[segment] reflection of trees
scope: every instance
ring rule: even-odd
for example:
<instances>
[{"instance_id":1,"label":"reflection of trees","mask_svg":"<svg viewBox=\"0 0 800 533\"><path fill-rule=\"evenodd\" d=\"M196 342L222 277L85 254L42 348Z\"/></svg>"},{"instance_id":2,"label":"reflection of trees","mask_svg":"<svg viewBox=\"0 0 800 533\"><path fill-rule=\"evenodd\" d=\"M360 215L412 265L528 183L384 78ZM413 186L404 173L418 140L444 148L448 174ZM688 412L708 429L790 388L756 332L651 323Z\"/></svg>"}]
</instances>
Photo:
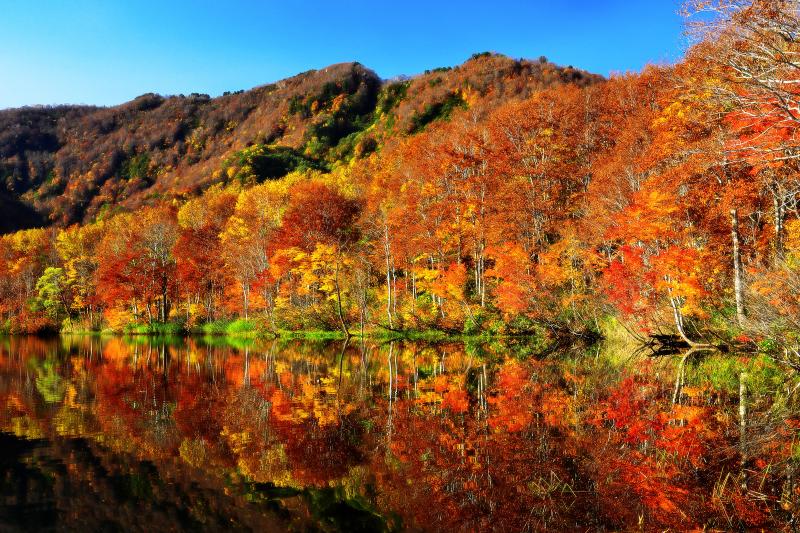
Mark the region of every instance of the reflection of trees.
<instances>
[{"instance_id":1,"label":"reflection of trees","mask_svg":"<svg viewBox=\"0 0 800 533\"><path fill-rule=\"evenodd\" d=\"M254 343L236 347L193 340L170 346L153 342L73 338L56 347L41 341L12 340L0 347L0 429L30 438L79 439L114 470L115 455L149 461L154 467L140 496L158 500L157 481L166 475L200 477L209 494L232 482L247 494L244 499L263 503L274 498L313 498L329 512L337 500L364 511L377 507L409 528L531 530L573 528L620 529L641 521L645 528L766 527L778 521L786 477L768 466L791 455L792 431L776 432L773 441L749 448L746 464L738 456L738 426L734 407L723 392L693 382L698 367L678 366L680 389L676 391L673 374L653 359L621 365L616 357L578 355L544 360L508 358L501 347L401 343L381 344ZM742 467L761 475L763 499L754 503L743 486ZM752 399L753 416L767 405ZM719 484L724 475L735 481Z\"/></svg>"},{"instance_id":2,"label":"reflection of trees","mask_svg":"<svg viewBox=\"0 0 800 533\"><path fill-rule=\"evenodd\" d=\"M134 531L213 530L283 531L292 528L303 530L316 529L312 499L300 494L274 500L262 507L247 505L253 498L247 486L224 488L219 479L206 476L196 471L188 478L180 463L172 461L142 462L140 456L108 451L106 447L87 439L54 440L46 446L0 434L0 441L7 464L17 465L15 469L4 469L5 481L0 486L0 495L8 509L15 509L14 523L29 531L56 529L63 530L111 530ZM0 522L4 526L9 524L8 515L4 515ZM38 512L18 512L27 508L37 508Z\"/></svg>"}]
</instances>

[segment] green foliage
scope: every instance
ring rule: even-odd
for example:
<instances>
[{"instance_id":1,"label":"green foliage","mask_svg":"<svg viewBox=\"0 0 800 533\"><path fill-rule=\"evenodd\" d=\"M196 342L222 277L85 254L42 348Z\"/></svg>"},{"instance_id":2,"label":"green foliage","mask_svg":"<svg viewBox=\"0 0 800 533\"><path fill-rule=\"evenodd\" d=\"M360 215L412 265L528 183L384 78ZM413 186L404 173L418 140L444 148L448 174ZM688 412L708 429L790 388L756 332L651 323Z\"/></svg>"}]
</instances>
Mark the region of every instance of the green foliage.
<instances>
[{"instance_id":1,"label":"green foliage","mask_svg":"<svg viewBox=\"0 0 800 533\"><path fill-rule=\"evenodd\" d=\"M317 340L321 341L326 340L340 340L345 338L344 333L340 330L300 330L296 331L290 330L279 330L277 333L280 338L285 339L292 339Z\"/></svg>"},{"instance_id":2,"label":"green foliage","mask_svg":"<svg viewBox=\"0 0 800 533\"><path fill-rule=\"evenodd\" d=\"M240 318L235 320L221 319L206 323L192 330L193 333L200 334L211 337L218 336L243 337L255 337L266 333L266 329L264 325L257 320Z\"/></svg>"},{"instance_id":3,"label":"green foliage","mask_svg":"<svg viewBox=\"0 0 800 533\"><path fill-rule=\"evenodd\" d=\"M242 319L238 319L229 323L226 329L226 333L233 335L240 334L246 334L255 333L258 328L256 322L252 320Z\"/></svg>"},{"instance_id":4,"label":"green foliage","mask_svg":"<svg viewBox=\"0 0 800 533\"><path fill-rule=\"evenodd\" d=\"M36 388L47 403L59 403L63 398L66 391L66 385L57 370L57 365L55 361L48 359L43 361L34 363L36 367Z\"/></svg>"},{"instance_id":5,"label":"green foliage","mask_svg":"<svg viewBox=\"0 0 800 533\"><path fill-rule=\"evenodd\" d=\"M366 136L364 131L357 131L342 139L330 152L328 158L332 161L347 161L355 157L363 157L373 152L377 149L377 143L372 137ZM316 150L325 149L320 142L316 139L317 145L313 148Z\"/></svg>"},{"instance_id":6,"label":"green foliage","mask_svg":"<svg viewBox=\"0 0 800 533\"><path fill-rule=\"evenodd\" d=\"M709 316L704 322L704 326L714 332L716 336L727 342L733 341L735 337L742 332L736 324L736 311L735 306L730 303L721 307L708 309Z\"/></svg>"},{"instance_id":7,"label":"green foliage","mask_svg":"<svg viewBox=\"0 0 800 533\"><path fill-rule=\"evenodd\" d=\"M374 123L376 105L379 99L379 86L375 84L356 85L356 80L349 78L337 92L330 88L330 84L326 84L317 99L318 118L308 128L306 134L306 153L315 158L322 159L326 157L331 162L339 158L352 155L352 150L344 146L338 149L334 157L329 157L329 153L343 142L355 147L354 139L346 140L349 136L367 129Z\"/></svg>"},{"instance_id":8,"label":"green foliage","mask_svg":"<svg viewBox=\"0 0 800 533\"><path fill-rule=\"evenodd\" d=\"M693 371L689 376L697 380L702 384L707 384L716 390L720 390L732 395L738 395L741 374L746 374L746 387L748 392L763 396L772 395L781 390L782 386L787 378L787 374L769 357L762 355L754 357L735 357L725 354L717 354L695 360L692 362Z\"/></svg>"},{"instance_id":9,"label":"green foliage","mask_svg":"<svg viewBox=\"0 0 800 533\"><path fill-rule=\"evenodd\" d=\"M428 69L424 71L425 74L438 73L442 73L447 72L452 70L452 67L447 66L445 67L437 67L432 69Z\"/></svg>"},{"instance_id":10,"label":"green foliage","mask_svg":"<svg viewBox=\"0 0 800 533\"><path fill-rule=\"evenodd\" d=\"M776 352L779 348L778 343L775 339L769 338L765 338L758 342L758 349L759 353L766 354L771 354Z\"/></svg>"},{"instance_id":11,"label":"green foliage","mask_svg":"<svg viewBox=\"0 0 800 533\"><path fill-rule=\"evenodd\" d=\"M428 81L428 85L431 87L435 87L443 83L443 78L439 76L436 76L438 77L433 78Z\"/></svg>"},{"instance_id":12,"label":"green foliage","mask_svg":"<svg viewBox=\"0 0 800 533\"><path fill-rule=\"evenodd\" d=\"M220 319L203 324L201 326L194 328L193 332L212 336L217 335L224 335L231 320L224 320Z\"/></svg>"},{"instance_id":13,"label":"green foliage","mask_svg":"<svg viewBox=\"0 0 800 533\"><path fill-rule=\"evenodd\" d=\"M494 54L492 52L484 51L486 52L474 53L472 54L470 58L472 60L483 58L492 57Z\"/></svg>"},{"instance_id":14,"label":"green foliage","mask_svg":"<svg viewBox=\"0 0 800 533\"><path fill-rule=\"evenodd\" d=\"M454 339L453 335L440 330L428 329L423 330L410 329L402 331L381 331L370 334L370 337L378 338L386 340L402 340L428 342L442 342Z\"/></svg>"},{"instance_id":15,"label":"green foliage","mask_svg":"<svg viewBox=\"0 0 800 533\"><path fill-rule=\"evenodd\" d=\"M350 477L345 480L346 485L318 488L310 488L300 489L292 487L277 486L272 483L257 483L245 481L240 489L245 499L249 502L265 505L288 498L302 498L306 503L315 523L314 530L329 531L371 531L378 532L394 530L387 522L386 518L377 513L370 501L360 494L369 491L369 487L362 486L364 481Z\"/></svg>"},{"instance_id":16,"label":"green foliage","mask_svg":"<svg viewBox=\"0 0 800 533\"><path fill-rule=\"evenodd\" d=\"M306 130L304 154L318 160L326 159L331 162L350 158L359 139L355 134L362 132L373 124L380 87L378 83L363 79L354 75L335 82L326 82L316 94L292 97L289 102L289 115L300 115L303 119L315 118Z\"/></svg>"},{"instance_id":17,"label":"green foliage","mask_svg":"<svg viewBox=\"0 0 800 533\"><path fill-rule=\"evenodd\" d=\"M417 133L423 130L426 126L432 122L440 119L445 120L449 119L453 111L460 108L465 108L468 106L460 93L454 92L449 94L442 102L427 105L423 111L414 115L411 120L411 124L410 133Z\"/></svg>"},{"instance_id":18,"label":"green foliage","mask_svg":"<svg viewBox=\"0 0 800 533\"><path fill-rule=\"evenodd\" d=\"M539 333L543 333L543 328L535 321L524 315L515 315L506 325L506 332L511 335L521 335L533 333L537 334Z\"/></svg>"},{"instance_id":19,"label":"green foliage","mask_svg":"<svg viewBox=\"0 0 800 533\"><path fill-rule=\"evenodd\" d=\"M235 153L232 157L226 160L222 167L226 169L235 164L237 169L234 178L244 184L253 184L262 182L266 180L278 179L294 171L319 170L324 170L325 166L313 159L306 157L290 147L272 146L261 144L255 144Z\"/></svg>"},{"instance_id":20,"label":"green foliage","mask_svg":"<svg viewBox=\"0 0 800 533\"><path fill-rule=\"evenodd\" d=\"M109 202L103 202L100 206L93 220L95 222L106 220L111 218L122 211L121 206L113 204Z\"/></svg>"},{"instance_id":21,"label":"green foliage","mask_svg":"<svg viewBox=\"0 0 800 533\"><path fill-rule=\"evenodd\" d=\"M138 335L161 336L170 337L183 335L186 331L185 327L182 323L169 322L165 323L157 322L153 322L148 324L133 323L124 328L124 333L130 335Z\"/></svg>"},{"instance_id":22,"label":"green foliage","mask_svg":"<svg viewBox=\"0 0 800 533\"><path fill-rule=\"evenodd\" d=\"M319 122L313 124L308 128L307 135L309 141L316 140L314 144L307 144L307 152L316 157L323 157L327 151L332 149L352 134L366 129L372 122L372 113L362 114L353 113L343 105L341 109Z\"/></svg>"},{"instance_id":23,"label":"green foliage","mask_svg":"<svg viewBox=\"0 0 800 533\"><path fill-rule=\"evenodd\" d=\"M387 114L392 110L406 97L410 82L405 81L390 84L384 87L379 94L376 109L377 114Z\"/></svg>"},{"instance_id":24,"label":"green foliage","mask_svg":"<svg viewBox=\"0 0 800 533\"><path fill-rule=\"evenodd\" d=\"M465 320L463 332L466 337L473 337L480 336L490 338L504 336L507 332L505 323L500 315L485 308L476 310L473 315Z\"/></svg>"},{"instance_id":25,"label":"green foliage","mask_svg":"<svg viewBox=\"0 0 800 533\"><path fill-rule=\"evenodd\" d=\"M306 103L304 99L300 95L296 95L291 97L289 101L289 107L288 111L290 115L295 115L300 114L306 118L310 113L310 103Z\"/></svg>"},{"instance_id":26,"label":"green foliage","mask_svg":"<svg viewBox=\"0 0 800 533\"><path fill-rule=\"evenodd\" d=\"M306 490L304 496L315 519L327 529L342 531L388 531L389 529L383 517L374 510L367 499L355 494L348 498L344 487Z\"/></svg>"},{"instance_id":27,"label":"green foliage","mask_svg":"<svg viewBox=\"0 0 800 533\"><path fill-rule=\"evenodd\" d=\"M122 177L128 180L139 179L148 182L152 179L149 174L150 159L148 153L140 153L142 154L134 155L125 161L122 166L121 173Z\"/></svg>"},{"instance_id":28,"label":"green foliage","mask_svg":"<svg viewBox=\"0 0 800 533\"><path fill-rule=\"evenodd\" d=\"M102 332L101 326L98 322L92 323L87 319L71 319L67 318L62 321L60 329L60 333L65 334L74 334L87 335L96 334Z\"/></svg>"},{"instance_id":29,"label":"green foliage","mask_svg":"<svg viewBox=\"0 0 800 533\"><path fill-rule=\"evenodd\" d=\"M312 117L315 101L317 109L323 109L331 104L334 98L340 94L355 90L356 88L346 82L342 84L331 81L324 84L318 93L304 96L298 95L293 96L289 101L289 115L300 115L304 118Z\"/></svg>"},{"instance_id":30,"label":"green foliage","mask_svg":"<svg viewBox=\"0 0 800 533\"><path fill-rule=\"evenodd\" d=\"M67 281L63 268L52 267L48 267L37 281L36 286L38 297L36 300L36 307L43 309L48 315L57 322L59 316L65 315L68 311L64 304L64 293L67 289Z\"/></svg>"}]
</instances>

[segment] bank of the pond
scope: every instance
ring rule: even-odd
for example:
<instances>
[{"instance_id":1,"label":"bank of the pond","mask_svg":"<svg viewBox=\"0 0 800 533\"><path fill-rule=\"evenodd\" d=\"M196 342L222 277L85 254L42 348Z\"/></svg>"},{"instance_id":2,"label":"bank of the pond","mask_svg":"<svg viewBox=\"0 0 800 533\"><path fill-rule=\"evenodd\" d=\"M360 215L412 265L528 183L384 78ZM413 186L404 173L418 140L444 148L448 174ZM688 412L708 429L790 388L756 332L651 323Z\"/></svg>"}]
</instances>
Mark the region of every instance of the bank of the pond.
<instances>
[{"instance_id":1,"label":"bank of the pond","mask_svg":"<svg viewBox=\"0 0 800 533\"><path fill-rule=\"evenodd\" d=\"M243 319L220 320L188 327L180 323L134 323L117 329L107 328L99 330L65 326L61 328L60 334L89 335L119 335L161 337L193 336L262 339L277 338L311 340L343 340L349 338L360 338L385 341L398 340L436 342L479 340L488 341L510 338L526 338L543 347L557 339L565 336L561 333L554 333L541 329L517 332L498 330L459 331L455 330L421 329L392 329L377 327L351 329L347 335L343 330L311 329L301 330L273 329L259 321ZM604 336L602 332L591 331L576 337L598 339Z\"/></svg>"},{"instance_id":2,"label":"bank of the pond","mask_svg":"<svg viewBox=\"0 0 800 533\"><path fill-rule=\"evenodd\" d=\"M688 345L679 335L655 334L644 338L633 333L622 323L613 316L606 315L584 329L576 331L554 323L547 327L535 326L521 330L513 328L510 324L495 323L485 328L471 328L465 327L463 331L435 329L394 329L379 325L372 325L366 328L352 328L348 334L339 329L273 329L267 322L257 319L225 319L189 326L179 322L159 323L135 323L114 329L91 330L76 324L64 324L59 333L79 335L118 335L152 337L197 337L234 339L238 341L262 339L286 339L326 341L352 339L366 339L378 341L414 341L434 343L443 342L489 343L513 341L517 343L524 339L529 352L542 354L557 348L576 343L587 345L603 340L626 350L648 347L660 356L694 348L715 349L725 352L777 355L778 344L767 340L744 342L737 341L732 332L716 336L716 343ZM56 330L47 334L59 334Z\"/></svg>"}]
</instances>

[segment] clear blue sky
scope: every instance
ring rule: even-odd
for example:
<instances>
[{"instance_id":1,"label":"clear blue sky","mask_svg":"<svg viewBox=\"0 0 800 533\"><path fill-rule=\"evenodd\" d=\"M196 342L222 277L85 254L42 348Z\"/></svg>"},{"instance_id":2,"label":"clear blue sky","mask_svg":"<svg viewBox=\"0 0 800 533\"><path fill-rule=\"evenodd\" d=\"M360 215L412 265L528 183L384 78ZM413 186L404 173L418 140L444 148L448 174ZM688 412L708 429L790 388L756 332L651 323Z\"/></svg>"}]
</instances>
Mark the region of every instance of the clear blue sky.
<instances>
[{"instance_id":1,"label":"clear blue sky","mask_svg":"<svg viewBox=\"0 0 800 533\"><path fill-rule=\"evenodd\" d=\"M514 57L534 58L544 55L558 64L570 64L599 74L640 69L649 62L669 62L680 58L685 48L678 0L459 0L450 1L274 0L0 0L0 108L34 104L79 103L114 105L146 92L169 94L199 92L217 95L227 90L245 89L336 62L357 60L386 78L461 63L474 52L495 51Z\"/></svg>"}]
</instances>

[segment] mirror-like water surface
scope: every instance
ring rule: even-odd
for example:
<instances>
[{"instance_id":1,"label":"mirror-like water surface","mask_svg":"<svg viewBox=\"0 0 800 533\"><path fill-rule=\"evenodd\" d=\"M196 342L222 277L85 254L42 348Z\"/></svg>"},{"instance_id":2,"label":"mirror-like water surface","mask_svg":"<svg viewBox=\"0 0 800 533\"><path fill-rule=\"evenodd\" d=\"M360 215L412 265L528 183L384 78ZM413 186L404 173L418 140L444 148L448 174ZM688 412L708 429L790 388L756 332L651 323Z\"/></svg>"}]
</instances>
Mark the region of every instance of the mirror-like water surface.
<instances>
[{"instance_id":1,"label":"mirror-like water surface","mask_svg":"<svg viewBox=\"0 0 800 533\"><path fill-rule=\"evenodd\" d=\"M789 528L797 491L793 483L795 418L786 415L792 397L776 398L780 374L764 361L718 356L651 358L598 347L534 358L502 346L280 342L230 344L220 341L67 337L59 339L15 338L3 340L0 354L0 525L2 529L355 531L362 530L601 530L719 528ZM739 401L739 366L750 370L744 416ZM781 401L782 416L773 414Z\"/></svg>"}]
</instances>

